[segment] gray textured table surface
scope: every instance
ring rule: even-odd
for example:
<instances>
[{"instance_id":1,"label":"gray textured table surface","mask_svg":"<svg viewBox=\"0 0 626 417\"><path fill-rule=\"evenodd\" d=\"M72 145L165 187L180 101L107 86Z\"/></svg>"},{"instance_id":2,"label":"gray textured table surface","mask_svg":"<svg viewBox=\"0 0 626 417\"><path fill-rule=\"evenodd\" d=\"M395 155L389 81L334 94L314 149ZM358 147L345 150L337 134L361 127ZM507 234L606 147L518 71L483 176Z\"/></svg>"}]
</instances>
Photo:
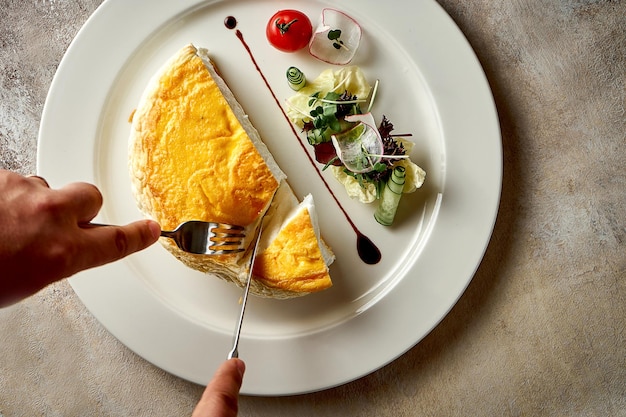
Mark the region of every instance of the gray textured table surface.
<instances>
[{"instance_id":1,"label":"gray textured table surface","mask_svg":"<svg viewBox=\"0 0 626 417\"><path fill-rule=\"evenodd\" d=\"M441 324L413 349L383 369L347 385L314 394L283 398L242 397L241 416L626 416L626 92L626 1L547 0L467 1L438 0L468 38L483 65L495 97L503 132L504 180L499 218L484 260L465 294ZM0 311L0 416L188 416L203 389L152 366L114 339L88 312L64 281L13 307ZM0 167L28 174L35 172L37 132L45 96L57 66L72 38L101 1L96 0L0 1Z\"/></svg>"}]
</instances>

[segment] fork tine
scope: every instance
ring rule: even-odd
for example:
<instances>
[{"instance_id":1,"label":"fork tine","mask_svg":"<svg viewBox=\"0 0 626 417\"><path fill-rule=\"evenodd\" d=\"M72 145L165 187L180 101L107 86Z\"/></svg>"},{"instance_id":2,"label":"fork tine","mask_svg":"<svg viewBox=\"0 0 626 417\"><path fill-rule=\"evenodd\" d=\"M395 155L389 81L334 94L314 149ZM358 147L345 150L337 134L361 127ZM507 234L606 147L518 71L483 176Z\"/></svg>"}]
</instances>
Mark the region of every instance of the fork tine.
<instances>
[{"instance_id":1,"label":"fork tine","mask_svg":"<svg viewBox=\"0 0 626 417\"><path fill-rule=\"evenodd\" d=\"M224 246L233 247L240 246L242 242L238 240L229 241L227 240L210 240L213 244L209 246L212 247L219 247Z\"/></svg>"},{"instance_id":2,"label":"fork tine","mask_svg":"<svg viewBox=\"0 0 626 417\"><path fill-rule=\"evenodd\" d=\"M209 247L210 253L211 254L219 255L222 254L231 254L243 252L244 250L243 248L229 249L212 249L216 246L213 245Z\"/></svg>"},{"instance_id":3,"label":"fork tine","mask_svg":"<svg viewBox=\"0 0 626 417\"><path fill-rule=\"evenodd\" d=\"M244 230L244 227L242 226L229 224L221 223L213 223L217 226L214 227L218 229L235 230Z\"/></svg>"},{"instance_id":4,"label":"fork tine","mask_svg":"<svg viewBox=\"0 0 626 417\"><path fill-rule=\"evenodd\" d=\"M211 226L209 230L212 234L216 236L231 237L241 237L241 238L245 237L244 231L244 227L240 226L221 223L211 223Z\"/></svg>"},{"instance_id":5,"label":"fork tine","mask_svg":"<svg viewBox=\"0 0 626 417\"><path fill-rule=\"evenodd\" d=\"M245 236L245 234L241 233L219 233L221 232L216 233L215 231L211 231L209 235L209 239L213 241L231 241L229 242L241 241Z\"/></svg>"},{"instance_id":6,"label":"fork tine","mask_svg":"<svg viewBox=\"0 0 626 417\"><path fill-rule=\"evenodd\" d=\"M211 229L210 230L210 234L211 233L218 236L228 236L241 237L245 237L245 235L243 231L233 230L223 230L215 228Z\"/></svg>"},{"instance_id":7,"label":"fork tine","mask_svg":"<svg viewBox=\"0 0 626 417\"><path fill-rule=\"evenodd\" d=\"M218 232L212 231L212 236L216 237L217 238L244 238L245 236L245 234L241 233L228 233Z\"/></svg>"}]
</instances>

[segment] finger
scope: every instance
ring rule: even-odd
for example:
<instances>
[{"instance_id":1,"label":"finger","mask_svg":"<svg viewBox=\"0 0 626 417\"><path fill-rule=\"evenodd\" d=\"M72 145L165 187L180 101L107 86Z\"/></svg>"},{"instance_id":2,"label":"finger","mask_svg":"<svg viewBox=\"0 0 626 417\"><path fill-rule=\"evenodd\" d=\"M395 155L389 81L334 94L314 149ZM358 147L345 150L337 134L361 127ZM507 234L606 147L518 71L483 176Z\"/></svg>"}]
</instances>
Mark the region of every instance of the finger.
<instances>
[{"instance_id":1,"label":"finger","mask_svg":"<svg viewBox=\"0 0 626 417\"><path fill-rule=\"evenodd\" d=\"M114 226L92 227L84 228L84 251L81 257L83 264L76 267L80 270L102 265L121 259L131 254L144 249L153 244L158 240L160 233L160 227L158 223L150 220L142 220L123 226Z\"/></svg>"},{"instance_id":2,"label":"finger","mask_svg":"<svg viewBox=\"0 0 626 417\"><path fill-rule=\"evenodd\" d=\"M74 214L78 223L85 223L91 221L97 214L102 206L103 200L102 195L96 186L88 183L78 182L66 185L57 191L61 195L65 203L66 209Z\"/></svg>"},{"instance_id":3,"label":"finger","mask_svg":"<svg viewBox=\"0 0 626 417\"><path fill-rule=\"evenodd\" d=\"M239 391L241 387L245 370L245 363L236 357L225 362L219 367L211 381L206 388L191 417L207 417L211 416L230 417L236 417L238 410L238 401Z\"/></svg>"}]
</instances>

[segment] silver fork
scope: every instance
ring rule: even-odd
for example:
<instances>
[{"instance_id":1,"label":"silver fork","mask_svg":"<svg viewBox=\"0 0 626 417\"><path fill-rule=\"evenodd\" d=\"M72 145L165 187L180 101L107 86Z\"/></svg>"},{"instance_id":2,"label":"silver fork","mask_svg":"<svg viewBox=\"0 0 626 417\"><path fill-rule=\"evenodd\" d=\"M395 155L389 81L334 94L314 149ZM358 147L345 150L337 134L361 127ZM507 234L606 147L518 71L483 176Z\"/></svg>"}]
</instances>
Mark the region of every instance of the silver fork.
<instances>
[{"instance_id":1,"label":"silver fork","mask_svg":"<svg viewBox=\"0 0 626 417\"><path fill-rule=\"evenodd\" d=\"M216 255L229 254L245 251L241 244L245 235L243 226L232 225L223 223L192 220L181 223L174 231L161 231L161 236L172 239L181 250L194 254ZM95 223L88 223L83 227L105 227L111 225Z\"/></svg>"},{"instance_id":2,"label":"silver fork","mask_svg":"<svg viewBox=\"0 0 626 417\"><path fill-rule=\"evenodd\" d=\"M161 231L161 236L171 238L181 250L191 253L196 254L216 255L237 253L243 251L242 244L242 240L245 236L243 227L241 226L213 222L197 221L195 220L182 223L173 231Z\"/></svg>"}]
</instances>

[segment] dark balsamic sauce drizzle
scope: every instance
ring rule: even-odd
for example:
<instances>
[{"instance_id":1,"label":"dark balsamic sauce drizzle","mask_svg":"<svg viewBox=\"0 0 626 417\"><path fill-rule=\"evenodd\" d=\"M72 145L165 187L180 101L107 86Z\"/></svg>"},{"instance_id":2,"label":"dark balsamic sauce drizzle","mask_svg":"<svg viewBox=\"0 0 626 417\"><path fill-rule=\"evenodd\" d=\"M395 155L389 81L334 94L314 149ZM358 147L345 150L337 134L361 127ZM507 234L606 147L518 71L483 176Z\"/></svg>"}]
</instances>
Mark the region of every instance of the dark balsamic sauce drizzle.
<instances>
[{"instance_id":1,"label":"dark balsamic sauce drizzle","mask_svg":"<svg viewBox=\"0 0 626 417\"><path fill-rule=\"evenodd\" d=\"M256 61L248 44L246 43L240 30L236 30L236 35L248 53L257 71L260 75L282 113L304 152L328 191L335 201L357 236L357 251L361 259L368 264L377 264L381 259L381 253L377 246L366 236L358 229L331 189L327 182L321 174L313 159L300 139L298 134L281 105L265 76ZM232 30L236 27L237 21L232 15L225 19L224 23L227 28Z\"/></svg>"},{"instance_id":2,"label":"dark balsamic sauce drizzle","mask_svg":"<svg viewBox=\"0 0 626 417\"><path fill-rule=\"evenodd\" d=\"M225 27L232 30L233 29L237 26L237 22L236 18L232 16L228 16L224 21Z\"/></svg>"}]
</instances>

